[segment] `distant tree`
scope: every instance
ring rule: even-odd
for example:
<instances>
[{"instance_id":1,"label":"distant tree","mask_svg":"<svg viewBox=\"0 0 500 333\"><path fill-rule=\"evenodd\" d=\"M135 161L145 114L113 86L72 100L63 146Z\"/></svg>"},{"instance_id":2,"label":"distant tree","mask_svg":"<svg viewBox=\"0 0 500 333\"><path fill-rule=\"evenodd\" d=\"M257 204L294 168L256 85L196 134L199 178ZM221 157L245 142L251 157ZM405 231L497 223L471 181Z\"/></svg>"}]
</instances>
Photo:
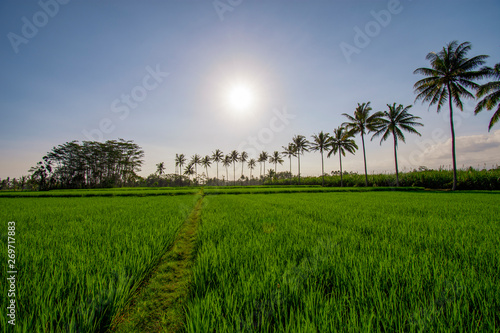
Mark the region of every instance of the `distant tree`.
<instances>
[{"instance_id":1,"label":"distant tree","mask_svg":"<svg viewBox=\"0 0 500 333\"><path fill-rule=\"evenodd\" d=\"M398 139L405 142L404 131L422 136L414 127L417 126L422 126L424 125L416 121L422 118L412 115L407 111L413 106L411 105L405 107L400 104L396 107L396 102L391 105L387 104L389 111L384 111L382 116L379 118L380 123L376 132L373 134L372 139L382 134L380 144L388 139L391 134L393 136L394 146L394 152L396 176L396 186L399 186L399 178L397 156L397 149Z\"/></svg>"},{"instance_id":2,"label":"distant tree","mask_svg":"<svg viewBox=\"0 0 500 333\"><path fill-rule=\"evenodd\" d=\"M203 165L205 167L207 180L209 179L208 171L208 167L210 167L212 162L212 161L211 157L207 155L201 160L201 165Z\"/></svg>"},{"instance_id":3,"label":"distant tree","mask_svg":"<svg viewBox=\"0 0 500 333\"><path fill-rule=\"evenodd\" d=\"M198 180L197 165L200 165L201 163L201 156L197 154L196 154L192 156L190 163L191 164L194 166L195 170L195 181L197 182Z\"/></svg>"},{"instance_id":4,"label":"distant tree","mask_svg":"<svg viewBox=\"0 0 500 333\"><path fill-rule=\"evenodd\" d=\"M252 179L252 170L255 168L256 164L256 160L252 158L248 162L248 167L250 170L250 179Z\"/></svg>"},{"instance_id":5,"label":"distant tree","mask_svg":"<svg viewBox=\"0 0 500 333\"><path fill-rule=\"evenodd\" d=\"M291 158L296 156L296 148L293 143L289 143L288 146L282 146L283 150L283 155L289 158L290 166L290 179L292 176L292 160Z\"/></svg>"},{"instance_id":6,"label":"distant tree","mask_svg":"<svg viewBox=\"0 0 500 333\"><path fill-rule=\"evenodd\" d=\"M229 181L228 172L228 168L232 163L233 162L231 156L232 155L226 155L223 160L222 162L224 167L226 167L226 177L227 181Z\"/></svg>"},{"instance_id":7,"label":"distant tree","mask_svg":"<svg viewBox=\"0 0 500 333\"><path fill-rule=\"evenodd\" d=\"M370 116L370 112L372 109L370 106L370 102L359 104L356 109L354 113L354 117L343 112L343 114L349 121L342 124L343 128L344 127L353 134L361 134L362 142L364 163L365 175L365 186L368 186L367 169L365 147L364 139L364 135L370 132L377 130L377 126L380 118L382 114L381 112L377 112Z\"/></svg>"},{"instance_id":8,"label":"distant tree","mask_svg":"<svg viewBox=\"0 0 500 333\"><path fill-rule=\"evenodd\" d=\"M193 175L196 175L196 173L194 169L194 165L191 161L186 167L185 172L184 170L184 175L188 176L188 178Z\"/></svg>"},{"instance_id":9,"label":"distant tree","mask_svg":"<svg viewBox=\"0 0 500 333\"><path fill-rule=\"evenodd\" d=\"M156 164L158 176L160 178L162 174L163 174L165 169L164 162L159 162L161 163Z\"/></svg>"},{"instance_id":10,"label":"distant tree","mask_svg":"<svg viewBox=\"0 0 500 333\"><path fill-rule=\"evenodd\" d=\"M274 172L276 175L277 169L277 164L278 164L282 165L284 161L279 151L274 151L272 155L270 156L269 161L270 163L274 163L275 167Z\"/></svg>"},{"instance_id":11,"label":"distant tree","mask_svg":"<svg viewBox=\"0 0 500 333\"><path fill-rule=\"evenodd\" d=\"M491 119L488 127L488 131L490 131L494 124L500 120L500 63L497 63L494 68L487 68L485 69L493 79L493 80L482 85L479 88L476 95L479 99L480 98L484 97L478 104L475 109L475 115L485 109L492 110L496 107L496 110Z\"/></svg>"},{"instance_id":12,"label":"distant tree","mask_svg":"<svg viewBox=\"0 0 500 333\"><path fill-rule=\"evenodd\" d=\"M176 154L175 160L175 164L178 168L179 166L179 181L183 180L182 179L182 168L186 161L186 158L184 154Z\"/></svg>"},{"instance_id":13,"label":"distant tree","mask_svg":"<svg viewBox=\"0 0 500 333\"><path fill-rule=\"evenodd\" d=\"M340 126L334 130L333 135L330 139L330 143L329 144L330 150L327 156L328 158L333 154L339 154L340 168L341 187L343 187L342 155L345 157L345 153L346 151L352 154L354 154L358 147L353 139L354 134L346 130L344 127Z\"/></svg>"},{"instance_id":14,"label":"distant tree","mask_svg":"<svg viewBox=\"0 0 500 333\"><path fill-rule=\"evenodd\" d=\"M215 163L216 161L217 169L217 184L219 181L218 164L218 163L223 161L224 156L223 152L219 149L216 149L212 154L212 159Z\"/></svg>"},{"instance_id":15,"label":"distant tree","mask_svg":"<svg viewBox=\"0 0 500 333\"><path fill-rule=\"evenodd\" d=\"M244 166L244 163L247 162L248 158L249 157L247 152L243 151L243 153L242 151L239 157L239 160L242 164L242 168L241 175L243 178L244 174L243 170Z\"/></svg>"},{"instance_id":16,"label":"distant tree","mask_svg":"<svg viewBox=\"0 0 500 333\"><path fill-rule=\"evenodd\" d=\"M295 148L295 152L297 157L298 157L298 182L300 186L300 157L304 152L308 152L309 147L309 143L303 135L295 135L292 140L292 142Z\"/></svg>"},{"instance_id":17,"label":"distant tree","mask_svg":"<svg viewBox=\"0 0 500 333\"><path fill-rule=\"evenodd\" d=\"M427 77L415 83L414 88L417 94L416 101L421 100L429 103L429 107L435 104L437 105L437 112L439 112L447 100L449 105L452 146L453 172L453 183L452 190L456 190L457 180L456 156L455 141L455 134L453 118L453 103L463 112L462 98L469 98L474 99L474 95L466 89L479 90L479 85L473 81L488 76L488 71L484 70L475 71L475 69L485 63L486 55L481 55L470 58L466 57L472 46L468 41L460 44L456 41L452 41L437 53L433 52L428 53L426 59L430 61L431 68L419 68L414 71L414 74L420 74Z\"/></svg>"},{"instance_id":18,"label":"distant tree","mask_svg":"<svg viewBox=\"0 0 500 333\"><path fill-rule=\"evenodd\" d=\"M269 157L269 154L267 152L263 151L262 151L259 156L258 162L263 163L264 167L263 166L264 174L264 178L265 176L265 164ZM261 176L262 178L262 174L261 172Z\"/></svg>"},{"instance_id":19,"label":"distant tree","mask_svg":"<svg viewBox=\"0 0 500 333\"><path fill-rule=\"evenodd\" d=\"M312 151L319 151L321 155L322 173L322 186L324 186L324 151L328 149L328 145L330 140L330 135L322 131L318 134L316 134L312 136L313 140L310 147Z\"/></svg>"},{"instance_id":20,"label":"distant tree","mask_svg":"<svg viewBox=\"0 0 500 333\"><path fill-rule=\"evenodd\" d=\"M236 183L235 178L235 165L238 161L239 163L239 154L236 150L232 150L230 154L231 160L233 164L233 182Z\"/></svg>"}]
</instances>

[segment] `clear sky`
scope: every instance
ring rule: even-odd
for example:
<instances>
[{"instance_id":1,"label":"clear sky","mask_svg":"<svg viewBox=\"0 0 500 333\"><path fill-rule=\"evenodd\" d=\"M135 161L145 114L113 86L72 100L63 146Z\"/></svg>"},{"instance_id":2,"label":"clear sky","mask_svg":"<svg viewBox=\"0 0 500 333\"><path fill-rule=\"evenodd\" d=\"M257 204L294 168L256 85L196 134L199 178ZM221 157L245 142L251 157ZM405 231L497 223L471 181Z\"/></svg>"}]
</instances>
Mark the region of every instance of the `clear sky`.
<instances>
[{"instance_id":1,"label":"clear sky","mask_svg":"<svg viewBox=\"0 0 500 333\"><path fill-rule=\"evenodd\" d=\"M0 2L0 69L2 76L0 83L0 178L23 176L52 147L70 140L104 140L121 138L133 140L145 149L145 161L141 175L146 176L155 171L155 164L164 161L169 173L173 173L175 153L207 155L218 148L227 153L234 149L251 152L280 150L296 133L309 137L320 131L331 132L345 120L341 113L352 114L358 103L370 101L374 111L385 110L388 103L414 104L413 84L422 77L412 74L416 68L429 66L424 56L431 51L437 51L452 40L472 42L471 56L482 54L490 55L487 66L500 62L500 1L454 1L400 0L383 1L255 0L98 1L58 0L26 1L4 0ZM408 134L406 144L401 144L399 151L401 170L425 165L433 168L451 165L450 132L446 109L440 115L419 102L410 110L424 122L421 138ZM458 166L500 165L500 125L487 132L491 111L473 117L474 101L466 101L464 113L456 116ZM393 149L390 141L381 144L376 139L366 145L369 172L393 172ZM320 175L320 153L307 153L302 159L302 173L308 175ZM250 95L247 108L243 108L228 101L236 85ZM344 159L344 170L363 171L362 152ZM325 171L338 170L338 157L326 160ZM279 170L289 169L287 161Z\"/></svg>"}]
</instances>

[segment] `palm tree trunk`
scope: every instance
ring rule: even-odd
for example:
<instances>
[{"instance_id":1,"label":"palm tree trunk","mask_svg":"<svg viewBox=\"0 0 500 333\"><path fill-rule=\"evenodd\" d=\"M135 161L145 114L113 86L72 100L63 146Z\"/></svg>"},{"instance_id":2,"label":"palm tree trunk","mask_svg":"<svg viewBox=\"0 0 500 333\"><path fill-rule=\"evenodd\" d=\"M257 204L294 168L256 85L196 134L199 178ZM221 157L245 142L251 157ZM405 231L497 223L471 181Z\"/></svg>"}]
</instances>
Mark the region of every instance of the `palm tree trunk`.
<instances>
[{"instance_id":1,"label":"palm tree trunk","mask_svg":"<svg viewBox=\"0 0 500 333\"><path fill-rule=\"evenodd\" d=\"M207 183L209 178L208 172L208 168L206 165L206 171Z\"/></svg>"},{"instance_id":2,"label":"palm tree trunk","mask_svg":"<svg viewBox=\"0 0 500 333\"><path fill-rule=\"evenodd\" d=\"M300 185L300 153L297 154L298 160L298 185Z\"/></svg>"},{"instance_id":3,"label":"palm tree trunk","mask_svg":"<svg viewBox=\"0 0 500 333\"><path fill-rule=\"evenodd\" d=\"M292 166L291 155L289 155L290 169L290 181L292 178ZM291 186L291 183L290 184Z\"/></svg>"},{"instance_id":4,"label":"palm tree trunk","mask_svg":"<svg viewBox=\"0 0 500 333\"><path fill-rule=\"evenodd\" d=\"M217 185L219 185L219 179L218 166L218 162L216 162L217 168Z\"/></svg>"},{"instance_id":5,"label":"palm tree trunk","mask_svg":"<svg viewBox=\"0 0 500 333\"><path fill-rule=\"evenodd\" d=\"M343 187L343 178L342 163L341 157L342 155L339 149L340 168L340 173L341 183L341 187Z\"/></svg>"},{"instance_id":6,"label":"palm tree trunk","mask_svg":"<svg viewBox=\"0 0 500 333\"><path fill-rule=\"evenodd\" d=\"M366 160L365 145L364 140L364 136L362 131L361 133L363 149L364 164L365 174L365 186L368 187L367 169Z\"/></svg>"},{"instance_id":7,"label":"palm tree trunk","mask_svg":"<svg viewBox=\"0 0 500 333\"><path fill-rule=\"evenodd\" d=\"M396 187L399 187L399 179L398 170L397 153L397 143L396 136L393 129L394 147L394 153L395 161L396 179Z\"/></svg>"},{"instance_id":8,"label":"palm tree trunk","mask_svg":"<svg viewBox=\"0 0 500 333\"><path fill-rule=\"evenodd\" d=\"M233 182L234 184L232 185L235 185L235 162L233 162Z\"/></svg>"},{"instance_id":9,"label":"palm tree trunk","mask_svg":"<svg viewBox=\"0 0 500 333\"><path fill-rule=\"evenodd\" d=\"M321 150L321 154L322 166L322 185L324 188L324 163L323 150Z\"/></svg>"},{"instance_id":10,"label":"palm tree trunk","mask_svg":"<svg viewBox=\"0 0 500 333\"><path fill-rule=\"evenodd\" d=\"M450 124L451 128L452 144L452 149L453 169L453 183L452 190L454 191L456 190L457 182L456 160L455 134L453 119L453 114L452 101L451 99L452 97L449 85L447 86L448 90L448 94L450 113Z\"/></svg>"},{"instance_id":11,"label":"palm tree trunk","mask_svg":"<svg viewBox=\"0 0 500 333\"><path fill-rule=\"evenodd\" d=\"M226 165L226 182L230 181L228 179L228 168Z\"/></svg>"},{"instance_id":12,"label":"palm tree trunk","mask_svg":"<svg viewBox=\"0 0 500 333\"><path fill-rule=\"evenodd\" d=\"M263 165L264 165L263 169L264 173L264 181L266 176L265 169L265 161L263 161Z\"/></svg>"}]
</instances>

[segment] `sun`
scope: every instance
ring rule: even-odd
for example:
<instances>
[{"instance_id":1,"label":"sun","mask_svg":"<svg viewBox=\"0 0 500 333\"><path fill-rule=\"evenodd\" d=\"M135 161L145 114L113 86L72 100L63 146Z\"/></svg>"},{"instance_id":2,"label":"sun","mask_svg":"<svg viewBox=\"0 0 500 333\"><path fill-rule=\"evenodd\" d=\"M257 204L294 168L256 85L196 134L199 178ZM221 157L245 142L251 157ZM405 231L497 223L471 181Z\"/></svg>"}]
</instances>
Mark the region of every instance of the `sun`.
<instances>
[{"instance_id":1,"label":"sun","mask_svg":"<svg viewBox=\"0 0 500 333\"><path fill-rule=\"evenodd\" d=\"M238 111L246 111L251 108L254 102L254 95L251 89L247 86L243 84L239 84L231 87L228 94L228 103L231 108Z\"/></svg>"}]
</instances>

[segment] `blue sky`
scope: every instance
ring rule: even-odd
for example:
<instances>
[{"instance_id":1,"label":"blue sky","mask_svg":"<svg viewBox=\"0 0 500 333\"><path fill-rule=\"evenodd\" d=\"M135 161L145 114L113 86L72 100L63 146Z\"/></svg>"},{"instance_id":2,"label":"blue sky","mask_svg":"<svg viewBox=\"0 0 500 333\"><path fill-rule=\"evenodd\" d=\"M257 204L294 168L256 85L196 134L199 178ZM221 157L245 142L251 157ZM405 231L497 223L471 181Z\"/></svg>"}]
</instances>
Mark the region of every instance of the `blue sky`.
<instances>
[{"instance_id":1,"label":"blue sky","mask_svg":"<svg viewBox=\"0 0 500 333\"><path fill-rule=\"evenodd\" d=\"M89 1L65 0L19 1L8 0L0 2L0 29L3 37L0 46L2 80L0 84L0 178L21 176L54 146L73 140L122 138L136 141L146 152L142 175L153 173L157 162L165 161L168 172L173 173L175 153L207 155L217 148L226 153L234 149L275 151L287 144L295 134L309 136L322 130L330 133L345 120L341 113L352 113L358 103L370 101L375 111L384 110L388 103L414 104L413 84L422 77L412 74L416 68L429 66L424 56L431 51L437 51L452 40L472 42L471 56L482 54L490 55L487 66L500 62L499 19L500 1L346 1L284 1L219 0L228 11L217 12L213 1ZM407 144L400 145L401 168L448 166L451 162L449 147L449 123L444 112L438 115L433 108L418 103L410 110L423 119L422 138L407 134ZM500 127L496 126L488 134L487 127L491 111L473 117L474 101L466 101L464 113L457 117L458 165L477 166L500 164ZM377 139L367 144L368 172L391 172L394 164L391 142L380 144ZM227 104L227 98L231 87L240 82L253 92L255 103L243 114ZM302 173L312 175L320 174L319 153L307 153L302 160ZM355 46L356 28L372 36L347 58L340 45ZM361 151L344 159L346 171L363 171L362 155ZM325 171L338 170L337 157L326 161ZM382 15L382 25L372 13L391 13L390 18ZM277 114L290 114L281 120ZM29 31L32 24L38 31ZM252 136L258 143L250 144Z\"/></svg>"}]
</instances>

